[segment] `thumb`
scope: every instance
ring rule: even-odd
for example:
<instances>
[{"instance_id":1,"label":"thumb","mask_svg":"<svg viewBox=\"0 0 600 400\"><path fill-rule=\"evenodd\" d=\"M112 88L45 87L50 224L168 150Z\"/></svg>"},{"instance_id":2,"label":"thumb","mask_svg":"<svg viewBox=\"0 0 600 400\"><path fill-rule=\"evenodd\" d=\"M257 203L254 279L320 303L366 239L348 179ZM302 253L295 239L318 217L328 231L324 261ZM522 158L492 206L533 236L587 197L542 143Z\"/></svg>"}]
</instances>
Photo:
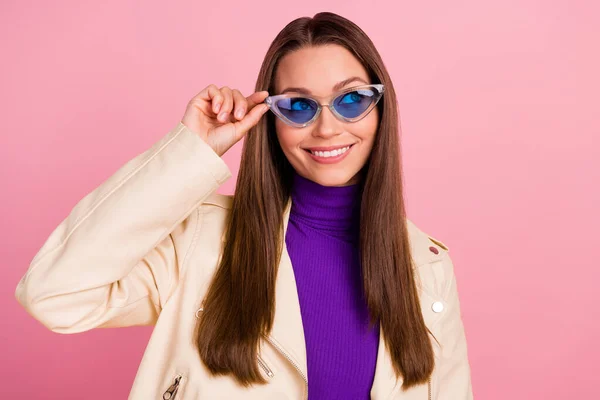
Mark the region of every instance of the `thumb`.
<instances>
[{"instance_id":1,"label":"thumb","mask_svg":"<svg viewBox=\"0 0 600 400\"><path fill-rule=\"evenodd\" d=\"M263 115L269 108L267 104L258 104L251 109L245 116L243 119L234 123L236 135L238 140L248 131L260 121L260 119Z\"/></svg>"},{"instance_id":2,"label":"thumb","mask_svg":"<svg viewBox=\"0 0 600 400\"><path fill-rule=\"evenodd\" d=\"M246 99L248 103L248 109L251 109L258 104L263 103L266 98L269 94L267 90L264 91L256 92L247 97Z\"/></svg>"}]
</instances>

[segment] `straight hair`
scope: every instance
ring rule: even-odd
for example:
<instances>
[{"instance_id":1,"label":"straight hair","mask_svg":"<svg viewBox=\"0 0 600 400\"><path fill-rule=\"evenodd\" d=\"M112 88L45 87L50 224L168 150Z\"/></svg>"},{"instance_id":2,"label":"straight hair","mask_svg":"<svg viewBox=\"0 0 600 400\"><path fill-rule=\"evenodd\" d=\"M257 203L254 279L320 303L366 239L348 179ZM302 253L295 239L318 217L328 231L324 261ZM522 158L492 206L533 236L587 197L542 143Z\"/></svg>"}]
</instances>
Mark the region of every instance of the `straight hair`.
<instances>
[{"instance_id":1,"label":"straight hair","mask_svg":"<svg viewBox=\"0 0 600 400\"><path fill-rule=\"evenodd\" d=\"M256 91L274 91L275 74L280 60L291 52L310 46L339 45L350 51L366 68L372 83L384 83L386 90L378 105L380 120L371 153L362 171L359 250L364 292L370 315L371 324L379 323L396 375L403 377L402 390L427 382L434 369L434 353L420 307L408 237L404 199L399 137L400 129L396 95L389 75L379 54L371 40L356 24L334 13L322 12L312 17L303 17L290 22L273 40L264 58L255 86ZM202 317L198 321L196 341L200 358L212 375L231 375L243 386L266 383L256 362L260 339L271 331L275 312L275 290L277 270L284 244L283 215L290 195L293 169L282 150L276 136L274 114L268 113L245 136L236 188L226 225L226 238L221 259L204 299Z\"/></svg>"}]
</instances>

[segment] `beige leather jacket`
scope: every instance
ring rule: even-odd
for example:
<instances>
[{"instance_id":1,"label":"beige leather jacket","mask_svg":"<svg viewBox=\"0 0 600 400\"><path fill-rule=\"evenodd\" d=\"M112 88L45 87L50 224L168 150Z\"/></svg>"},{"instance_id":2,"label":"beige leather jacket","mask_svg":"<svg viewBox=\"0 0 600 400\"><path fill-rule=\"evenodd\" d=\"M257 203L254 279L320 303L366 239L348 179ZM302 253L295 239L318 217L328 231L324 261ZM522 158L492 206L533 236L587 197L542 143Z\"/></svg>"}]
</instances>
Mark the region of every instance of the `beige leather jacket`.
<instances>
[{"instance_id":1,"label":"beige leather jacket","mask_svg":"<svg viewBox=\"0 0 600 400\"><path fill-rule=\"evenodd\" d=\"M19 303L37 320L54 332L68 334L92 329L138 325L155 325L128 398L139 400L158 399L182 400L203 399L306 399L309 381L302 323L292 266L284 247L277 277L276 296L276 313L272 333L263 339L257 361L268 383L247 389L238 386L231 377L210 377L193 347L196 319L202 317L202 301L219 260L224 238L223 231L232 198L214 191L232 175L226 164L208 145L181 122L146 151L129 161L98 187L79 201L70 213L50 235L31 263L29 268L18 284L15 295ZM396 380L388 352L381 337L371 399L437 400L465 400L473 398L465 334L462 321L453 265L445 245L424 233L408 220L411 247L419 282L422 311L426 324L442 344L433 341L437 366L430 382L405 392L400 391L401 379ZM287 229L291 201L285 212L284 225Z\"/></svg>"}]
</instances>

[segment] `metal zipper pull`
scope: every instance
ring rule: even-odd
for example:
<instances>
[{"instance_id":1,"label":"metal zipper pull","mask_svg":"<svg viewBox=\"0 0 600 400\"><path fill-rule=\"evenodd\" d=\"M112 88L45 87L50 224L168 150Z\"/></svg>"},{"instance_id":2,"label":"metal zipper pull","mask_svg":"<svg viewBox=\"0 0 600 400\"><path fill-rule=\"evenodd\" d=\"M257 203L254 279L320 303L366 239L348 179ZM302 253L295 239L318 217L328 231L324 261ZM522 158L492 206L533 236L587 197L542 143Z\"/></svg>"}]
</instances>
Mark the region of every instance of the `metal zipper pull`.
<instances>
[{"instance_id":1,"label":"metal zipper pull","mask_svg":"<svg viewBox=\"0 0 600 400\"><path fill-rule=\"evenodd\" d=\"M272 378L274 375L274 374L270 368L267 365L261 358L260 356L257 356L257 361L258 359L259 364L268 376Z\"/></svg>"},{"instance_id":2,"label":"metal zipper pull","mask_svg":"<svg viewBox=\"0 0 600 400\"><path fill-rule=\"evenodd\" d=\"M181 379L181 375L177 375L175 378L175 382L164 392L163 396L163 400L172 400L175 398L179 385L179 383Z\"/></svg>"},{"instance_id":3,"label":"metal zipper pull","mask_svg":"<svg viewBox=\"0 0 600 400\"><path fill-rule=\"evenodd\" d=\"M274 342L270 336L265 336L265 337L279 352L281 354L291 363L301 376L304 381L305 384L303 396L303 400L308 400L308 382L307 378L304 374L300 368L290 357L283 349Z\"/></svg>"}]
</instances>

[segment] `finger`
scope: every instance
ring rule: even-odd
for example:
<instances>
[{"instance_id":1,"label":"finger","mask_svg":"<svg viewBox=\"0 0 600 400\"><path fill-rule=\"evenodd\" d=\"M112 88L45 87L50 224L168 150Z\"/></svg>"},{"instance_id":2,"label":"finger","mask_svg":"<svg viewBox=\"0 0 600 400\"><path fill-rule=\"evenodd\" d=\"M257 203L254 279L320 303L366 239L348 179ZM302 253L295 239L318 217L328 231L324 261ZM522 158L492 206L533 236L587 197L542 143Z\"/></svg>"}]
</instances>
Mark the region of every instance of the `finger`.
<instances>
[{"instance_id":1,"label":"finger","mask_svg":"<svg viewBox=\"0 0 600 400\"><path fill-rule=\"evenodd\" d=\"M251 109L242 120L235 123L235 129L238 139L259 122L260 119L263 115L269 108L266 104L259 104Z\"/></svg>"},{"instance_id":2,"label":"finger","mask_svg":"<svg viewBox=\"0 0 600 400\"><path fill-rule=\"evenodd\" d=\"M234 113L235 117L237 120L241 120L244 116L246 112L247 108L247 103L248 103L246 99L239 90L235 89L232 92L233 97L234 101Z\"/></svg>"},{"instance_id":3,"label":"finger","mask_svg":"<svg viewBox=\"0 0 600 400\"><path fill-rule=\"evenodd\" d=\"M233 99L232 92L230 88L225 86L220 89L224 99L217 119L221 122L226 122L232 109L233 105Z\"/></svg>"},{"instance_id":4,"label":"finger","mask_svg":"<svg viewBox=\"0 0 600 400\"><path fill-rule=\"evenodd\" d=\"M251 95L247 97L248 106L248 110L252 109L255 106L263 102L269 94L268 91L258 91L260 92L256 92Z\"/></svg>"},{"instance_id":5,"label":"finger","mask_svg":"<svg viewBox=\"0 0 600 400\"><path fill-rule=\"evenodd\" d=\"M201 91L196 97L201 99L210 103L212 111L216 114L218 113L221 105L223 101L223 97L220 91L215 84L211 84Z\"/></svg>"}]
</instances>

